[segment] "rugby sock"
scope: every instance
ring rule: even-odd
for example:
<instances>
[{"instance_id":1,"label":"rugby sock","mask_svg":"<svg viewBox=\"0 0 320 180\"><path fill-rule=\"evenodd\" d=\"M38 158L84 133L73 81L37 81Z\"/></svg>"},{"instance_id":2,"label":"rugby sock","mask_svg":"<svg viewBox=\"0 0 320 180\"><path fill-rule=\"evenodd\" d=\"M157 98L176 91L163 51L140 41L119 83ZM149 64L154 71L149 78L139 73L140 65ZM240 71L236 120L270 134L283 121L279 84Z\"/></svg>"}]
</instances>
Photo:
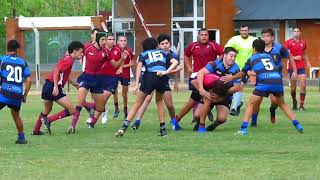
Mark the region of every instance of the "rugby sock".
<instances>
[{"instance_id":1,"label":"rugby sock","mask_svg":"<svg viewBox=\"0 0 320 180\"><path fill-rule=\"evenodd\" d=\"M181 120L177 115L173 118L177 120L177 122L181 122L179 121Z\"/></svg>"},{"instance_id":2,"label":"rugby sock","mask_svg":"<svg viewBox=\"0 0 320 180\"><path fill-rule=\"evenodd\" d=\"M254 114L252 114L252 118L251 123L252 125L256 125L257 123L258 113Z\"/></svg>"},{"instance_id":3,"label":"rugby sock","mask_svg":"<svg viewBox=\"0 0 320 180\"><path fill-rule=\"evenodd\" d=\"M72 121L72 127L75 129L77 123L79 119L80 113L82 109L82 107L80 106L76 106L76 112L77 113L73 114Z\"/></svg>"},{"instance_id":4,"label":"rugby sock","mask_svg":"<svg viewBox=\"0 0 320 180\"><path fill-rule=\"evenodd\" d=\"M126 130L130 124L130 121L129 120L125 120L122 125L122 129Z\"/></svg>"},{"instance_id":5,"label":"rugby sock","mask_svg":"<svg viewBox=\"0 0 320 180\"><path fill-rule=\"evenodd\" d=\"M269 107L271 117L275 117L276 113L276 109L278 108L278 105L274 104L271 104L270 109Z\"/></svg>"},{"instance_id":6,"label":"rugby sock","mask_svg":"<svg viewBox=\"0 0 320 180\"><path fill-rule=\"evenodd\" d=\"M95 109L95 103L93 102L85 102L84 105L85 109L89 112L93 109Z\"/></svg>"},{"instance_id":7,"label":"rugby sock","mask_svg":"<svg viewBox=\"0 0 320 180\"><path fill-rule=\"evenodd\" d=\"M304 102L306 94L304 93L300 93L300 107L304 107Z\"/></svg>"},{"instance_id":8,"label":"rugby sock","mask_svg":"<svg viewBox=\"0 0 320 180\"><path fill-rule=\"evenodd\" d=\"M38 117L36 124L35 123L34 130L32 131L37 132L39 132L42 124L41 119L43 117L47 115L45 115L41 112Z\"/></svg>"},{"instance_id":9,"label":"rugby sock","mask_svg":"<svg viewBox=\"0 0 320 180\"><path fill-rule=\"evenodd\" d=\"M91 121L92 119L91 124L96 124L98 120L97 118L93 117L91 117Z\"/></svg>"},{"instance_id":10,"label":"rugby sock","mask_svg":"<svg viewBox=\"0 0 320 180\"><path fill-rule=\"evenodd\" d=\"M233 94L233 104L231 108L232 109L237 110L237 108L241 105L242 97L242 92L237 92Z\"/></svg>"},{"instance_id":11,"label":"rugby sock","mask_svg":"<svg viewBox=\"0 0 320 180\"><path fill-rule=\"evenodd\" d=\"M118 102L115 102L114 104L115 108L115 112L119 112L119 109Z\"/></svg>"},{"instance_id":12,"label":"rugby sock","mask_svg":"<svg viewBox=\"0 0 320 180\"><path fill-rule=\"evenodd\" d=\"M23 132L19 133L18 134L18 139L21 140L25 139L25 136Z\"/></svg>"},{"instance_id":13,"label":"rugby sock","mask_svg":"<svg viewBox=\"0 0 320 180\"><path fill-rule=\"evenodd\" d=\"M213 130L217 127L224 123L225 122L221 122L216 120L215 122L214 120L213 126L212 124Z\"/></svg>"},{"instance_id":14,"label":"rugby sock","mask_svg":"<svg viewBox=\"0 0 320 180\"><path fill-rule=\"evenodd\" d=\"M299 124L299 121L297 120L292 120L292 124L295 126Z\"/></svg>"},{"instance_id":15,"label":"rugby sock","mask_svg":"<svg viewBox=\"0 0 320 180\"><path fill-rule=\"evenodd\" d=\"M293 102L294 102L298 101L296 99L296 91L291 91L291 95Z\"/></svg>"},{"instance_id":16,"label":"rugby sock","mask_svg":"<svg viewBox=\"0 0 320 180\"><path fill-rule=\"evenodd\" d=\"M64 110L63 110L53 115L49 116L48 115L48 120L49 122L53 122L64 118L70 116L70 112L66 109Z\"/></svg>"},{"instance_id":17,"label":"rugby sock","mask_svg":"<svg viewBox=\"0 0 320 180\"><path fill-rule=\"evenodd\" d=\"M199 126L199 128L205 128L205 123L200 123Z\"/></svg>"},{"instance_id":18,"label":"rugby sock","mask_svg":"<svg viewBox=\"0 0 320 180\"><path fill-rule=\"evenodd\" d=\"M141 122L141 120L140 119L136 119L134 124L139 126Z\"/></svg>"},{"instance_id":19,"label":"rugby sock","mask_svg":"<svg viewBox=\"0 0 320 180\"><path fill-rule=\"evenodd\" d=\"M166 129L165 123L160 123L160 129Z\"/></svg>"},{"instance_id":20,"label":"rugby sock","mask_svg":"<svg viewBox=\"0 0 320 180\"><path fill-rule=\"evenodd\" d=\"M124 112L125 117L127 117L128 113L128 109L127 106L124 106L123 110Z\"/></svg>"},{"instance_id":21,"label":"rugby sock","mask_svg":"<svg viewBox=\"0 0 320 180\"><path fill-rule=\"evenodd\" d=\"M241 129L246 129L248 126L248 122L244 121L243 120L241 127Z\"/></svg>"}]
</instances>

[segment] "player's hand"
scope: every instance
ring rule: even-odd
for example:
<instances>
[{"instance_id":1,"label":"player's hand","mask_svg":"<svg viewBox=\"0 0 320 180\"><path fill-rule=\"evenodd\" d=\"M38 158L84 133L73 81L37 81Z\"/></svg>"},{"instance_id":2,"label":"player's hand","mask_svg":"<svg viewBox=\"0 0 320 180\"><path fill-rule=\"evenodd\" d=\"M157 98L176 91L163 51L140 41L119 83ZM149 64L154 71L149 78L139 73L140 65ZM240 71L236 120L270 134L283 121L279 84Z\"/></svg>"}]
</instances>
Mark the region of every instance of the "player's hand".
<instances>
[{"instance_id":1,"label":"player's hand","mask_svg":"<svg viewBox=\"0 0 320 180\"><path fill-rule=\"evenodd\" d=\"M123 51L122 55L121 53L121 58L125 60L126 58L127 60L128 54L126 51Z\"/></svg>"},{"instance_id":2,"label":"player's hand","mask_svg":"<svg viewBox=\"0 0 320 180\"><path fill-rule=\"evenodd\" d=\"M135 94L137 93L139 88L139 84L137 82L133 91L134 95Z\"/></svg>"},{"instance_id":3,"label":"player's hand","mask_svg":"<svg viewBox=\"0 0 320 180\"><path fill-rule=\"evenodd\" d=\"M227 83L233 80L233 76L231 75L226 75L228 76L223 76L221 77L221 81L224 81L222 82Z\"/></svg>"},{"instance_id":4,"label":"player's hand","mask_svg":"<svg viewBox=\"0 0 320 180\"><path fill-rule=\"evenodd\" d=\"M180 65L179 65L174 69L177 71L179 71L183 69L184 68Z\"/></svg>"},{"instance_id":5,"label":"player's hand","mask_svg":"<svg viewBox=\"0 0 320 180\"><path fill-rule=\"evenodd\" d=\"M80 84L78 83L77 83L73 85L76 89L79 89L80 88Z\"/></svg>"},{"instance_id":6,"label":"player's hand","mask_svg":"<svg viewBox=\"0 0 320 180\"><path fill-rule=\"evenodd\" d=\"M23 103L26 103L27 99L27 96L24 95L21 100Z\"/></svg>"},{"instance_id":7,"label":"player's hand","mask_svg":"<svg viewBox=\"0 0 320 180\"><path fill-rule=\"evenodd\" d=\"M161 76L160 77L164 76L168 74L168 71L158 71L157 74L157 76Z\"/></svg>"},{"instance_id":8,"label":"player's hand","mask_svg":"<svg viewBox=\"0 0 320 180\"><path fill-rule=\"evenodd\" d=\"M116 73L117 74L122 74L123 72L123 68L119 68Z\"/></svg>"},{"instance_id":9,"label":"player's hand","mask_svg":"<svg viewBox=\"0 0 320 180\"><path fill-rule=\"evenodd\" d=\"M59 94L59 90L58 87L54 86L52 93L53 96L57 96Z\"/></svg>"},{"instance_id":10,"label":"player's hand","mask_svg":"<svg viewBox=\"0 0 320 180\"><path fill-rule=\"evenodd\" d=\"M296 80L297 76L297 72L293 72L291 78L291 80Z\"/></svg>"},{"instance_id":11,"label":"player's hand","mask_svg":"<svg viewBox=\"0 0 320 180\"><path fill-rule=\"evenodd\" d=\"M256 73L252 70L251 70L247 72L247 75L250 76L256 76Z\"/></svg>"},{"instance_id":12,"label":"player's hand","mask_svg":"<svg viewBox=\"0 0 320 180\"><path fill-rule=\"evenodd\" d=\"M202 97L208 99L208 100L213 101L214 97L208 92L204 90L200 90L199 92Z\"/></svg>"}]
</instances>

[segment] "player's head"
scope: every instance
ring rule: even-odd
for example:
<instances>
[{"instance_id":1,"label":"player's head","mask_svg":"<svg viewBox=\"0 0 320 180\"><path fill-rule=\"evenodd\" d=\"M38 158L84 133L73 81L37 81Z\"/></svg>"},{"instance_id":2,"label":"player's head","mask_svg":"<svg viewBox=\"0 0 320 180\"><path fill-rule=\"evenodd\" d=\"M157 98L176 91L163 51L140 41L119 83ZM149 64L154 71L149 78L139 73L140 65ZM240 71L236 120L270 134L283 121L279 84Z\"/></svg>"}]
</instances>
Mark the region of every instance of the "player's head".
<instances>
[{"instance_id":1,"label":"player's head","mask_svg":"<svg viewBox=\"0 0 320 180\"><path fill-rule=\"evenodd\" d=\"M107 32L103 31L98 31L96 34L96 41L100 47L105 47L107 43L107 36L108 38Z\"/></svg>"},{"instance_id":2,"label":"player's head","mask_svg":"<svg viewBox=\"0 0 320 180\"><path fill-rule=\"evenodd\" d=\"M241 37L245 39L248 38L249 34L249 29L248 25L244 24L240 26L240 33Z\"/></svg>"},{"instance_id":3,"label":"player's head","mask_svg":"<svg viewBox=\"0 0 320 180\"><path fill-rule=\"evenodd\" d=\"M265 42L261 39L260 38L255 40L254 40L252 45L255 52L258 53L263 53L265 49Z\"/></svg>"},{"instance_id":4,"label":"player's head","mask_svg":"<svg viewBox=\"0 0 320 180\"><path fill-rule=\"evenodd\" d=\"M165 34L160 34L157 38L157 40L159 44L159 49L163 50L164 51L169 51L171 46L170 40L171 42L171 37L169 35Z\"/></svg>"},{"instance_id":5,"label":"player's head","mask_svg":"<svg viewBox=\"0 0 320 180\"><path fill-rule=\"evenodd\" d=\"M292 30L293 32L293 37L298 38L299 38L301 34L301 30L300 27L296 26L295 27L294 26Z\"/></svg>"},{"instance_id":6,"label":"player's head","mask_svg":"<svg viewBox=\"0 0 320 180\"><path fill-rule=\"evenodd\" d=\"M231 47L226 47L224 50L224 54L223 58L224 64L225 62L228 66L232 66L235 62L235 59L237 54L237 50L235 48Z\"/></svg>"},{"instance_id":7,"label":"player's head","mask_svg":"<svg viewBox=\"0 0 320 180\"><path fill-rule=\"evenodd\" d=\"M72 56L73 56L74 59L82 59L84 46L81 42L75 41L74 41L70 43L68 47L68 53Z\"/></svg>"},{"instance_id":8,"label":"player's head","mask_svg":"<svg viewBox=\"0 0 320 180\"><path fill-rule=\"evenodd\" d=\"M107 44L106 44L109 49L113 47L115 43L115 36L112 32L108 32L107 35Z\"/></svg>"},{"instance_id":9,"label":"player's head","mask_svg":"<svg viewBox=\"0 0 320 180\"><path fill-rule=\"evenodd\" d=\"M145 39L142 43L143 51L151 50L156 49L157 49L158 43L156 39L152 38L149 38Z\"/></svg>"},{"instance_id":10,"label":"player's head","mask_svg":"<svg viewBox=\"0 0 320 180\"><path fill-rule=\"evenodd\" d=\"M118 37L118 42L117 42L119 46L119 47L123 49L127 47L127 37L123 35L119 36Z\"/></svg>"},{"instance_id":11,"label":"player's head","mask_svg":"<svg viewBox=\"0 0 320 180\"><path fill-rule=\"evenodd\" d=\"M9 40L7 43L7 51L10 52L17 52L17 49L21 48L20 47L20 45L18 41L16 40Z\"/></svg>"},{"instance_id":12,"label":"player's head","mask_svg":"<svg viewBox=\"0 0 320 180\"><path fill-rule=\"evenodd\" d=\"M92 42L95 42L96 40L96 33L102 30L99 30L101 29L95 28L91 30L91 36Z\"/></svg>"},{"instance_id":13,"label":"player's head","mask_svg":"<svg viewBox=\"0 0 320 180\"><path fill-rule=\"evenodd\" d=\"M262 37L262 38L265 42L266 44L273 43L274 39L274 30L270 28L266 28L268 29L264 29L261 31Z\"/></svg>"},{"instance_id":14,"label":"player's head","mask_svg":"<svg viewBox=\"0 0 320 180\"><path fill-rule=\"evenodd\" d=\"M198 38L199 42L203 44L208 43L209 39L209 33L207 29L203 28L201 28L198 33Z\"/></svg>"},{"instance_id":15,"label":"player's head","mask_svg":"<svg viewBox=\"0 0 320 180\"><path fill-rule=\"evenodd\" d=\"M219 80L217 81L216 81L213 87L209 89L208 90L209 93L214 97L212 101L214 103L220 102L224 100L225 99L227 95L228 87L223 81Z\"/></svg>"}]
</instances>

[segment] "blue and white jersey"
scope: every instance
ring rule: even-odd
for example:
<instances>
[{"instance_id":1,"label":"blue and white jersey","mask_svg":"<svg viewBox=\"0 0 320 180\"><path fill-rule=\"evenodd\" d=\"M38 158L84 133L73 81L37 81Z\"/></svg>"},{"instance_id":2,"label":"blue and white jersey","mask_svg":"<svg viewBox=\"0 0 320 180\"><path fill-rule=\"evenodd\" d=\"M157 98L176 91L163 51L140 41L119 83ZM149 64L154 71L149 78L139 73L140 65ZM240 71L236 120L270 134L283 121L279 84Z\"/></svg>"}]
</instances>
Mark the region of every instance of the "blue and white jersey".
<instances>
[{"instance_id":1,"label":"blue and white jersey","mask_svg":"<svg viewBox=\"0 0 320 180\"><path fill-rule=\"evenodd\" d=\"M282 72L282 59L285 58L289 58L289 53L287 49L285 47L278 43L274 43L272 48L269 52L265 52L269 54L270 54L273 59L276 66L279 70L279 72L283 73Z\"/></svg>"},{"instance_id":2,"label":"blue and white jersey","mask_svg":"<svg viewBox=\"0 0 320 180\"><path fill-rule=\"evenodd\" d=\"M163 51L158 49L153 49L155 50L148 50L141 53L139 57L139 62L142 62L144 67L146 68L146 72L151 72L166 71L170 62L171 58L172 60L172 55L168 52Z\"/></svg>"},{"instance_id":3,"label":"blue and white jersey","mask_svg":"<svg viewBox=\"0 0 320 180\"><path fill-rule=\"evenodd\" d=\"M271 85L282 85L282 77L278 70L278 69L273 59L270 54L266 53L258 53L253 55L252 55L243 68L242 71L247 73L247 71L252 70L256 73L256 86Z\"/></svg>"},{"instance_id":4,"label":"blue and white jersey","mask_svg":"<svg viewBox=\"0 0 320 180\"><path fill-rule=\"evenodd\" d=\"M6 98L20 100L23 96L23 84L25 80L25 78L29 77L31 74L30 70L25 60L15 55L5 55L0 57L0 67L1 89L1 93L0 91L1 96L5 97Z\"/></svg>"}]
</instances>

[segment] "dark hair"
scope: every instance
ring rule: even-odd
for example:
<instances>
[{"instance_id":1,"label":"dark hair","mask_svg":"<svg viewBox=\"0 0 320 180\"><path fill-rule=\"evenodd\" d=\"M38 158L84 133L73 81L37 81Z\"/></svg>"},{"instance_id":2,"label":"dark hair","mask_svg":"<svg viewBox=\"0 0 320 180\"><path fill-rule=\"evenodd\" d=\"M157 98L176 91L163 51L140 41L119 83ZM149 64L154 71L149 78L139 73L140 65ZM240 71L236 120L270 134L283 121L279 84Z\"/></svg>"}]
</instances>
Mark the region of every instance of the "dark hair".
<instances>
[{"instance_id":1,"label":"dark hair","mask_svg":"<svg viewBox=\"0 0 320 180\"><path fill-rule=\"evenodd\" d=\"M198 31L198 35L199 34L204 31L209 32L206 28L202 28Z\"/></svg>"},{"instance_id":2,"label":"dark hair","mask_svg":"<svg viewBox=\"0 0 320 180\"><path fill-rule=\"evenodd\" d=\"M96 43L97 41L98 45L101 45L99 44L100 38L101 38L105 36L106 38L108 36L107 32L100 30L96 33Z\"/></svg>"},{"instance_id":3,"label":"dark hair","mask_svg":"<svg viewBox=\"0 0 320 180\"><path fill-rule=\"evenodd\" d=\"M233 52L238 53L238 52L235 48L231 47L225 47L224 52L224 54L228 54L229 52Z\"/></svg>"},{"instance_id":4,"label":"dark hair","mask_svg":"<svg viewBox=\"0 0 320 180\"><path fill-rule=\"evenodd\" d=\"M294 26L292 29L292 30L299 29L301 32L301 28L298 26Z\"/></svg>"},{"instance_id":5,"label":"dark hair","mask_svg":"<svg viewBox=\"0 0 320 180\"><path fill-rule=\"evenodd\" d=\"M265 42L260 38L255 40L254 39L252 46L256 51L260 53L264 52L265 48Z\"/></svg>"},{"instance_id":6,"label":"dark hair","mask_svg":"<svg viewBox=\"0 0 320 180\"><path fill-rule=\"evenodd\" d=\"M98 28L95 28L91 30L91 34L93 34L96 30L98 32L102 30Z\"/></svg>"},{"instance_id":7,"label":"dark hair","mask_svg":"<svg viewBox=\"0 0 320 180\"><path fill-rule=\"evenodd\" d=\"M143 49L145 51L155 49L157 48L158 44L157 40L153 38L149 38L145 39L142 43Z\"/></svg>"},{"instance_id":8,"label":"dark hair","mask_svg":"<svg viewBox=\"0 0 320 180\"><path fill-rule=\"evenodd\" d=\"M82 48L83 49L84 49L84 45L80 42L78 41L74 41L70 43L68 47L68 52L69 54L73 53L74 50L78 50Z\"/></svg>"},{"instance_id":9,"label":"dark hair","mask_svg":"<svg viewBox=\"0 0 320 180\"><path fill-rule=\"evenodd\" d=\"M241 24L239 29L247 27L249 28L250 27L246 24L242 24L242 26Z\"/></svg>"},{"instance_id":10,"label":"dark hair","mask_svg":"<svg viewBox=\"0 0 320 180\"><path fill-rule=\"evenodd\" d=\"M7 44L7 50L8 52L12 52L17 51L18 48L20 48L20 45L18 41L16 40L9 40Z\"/></svg>"},{"instance_id":11,"label":"dark hair","mask_svg":"<svg viewBox=\"0 0 320 180\"><path fill-rule=\"evenodd\" d=\"M167 34L159 34L159 37L158 35L157 40L159 44L163 41L168 40L170 42L171 41L171 37Z\"/></svg>"},{"instance_id":12,"label":"dark hair","mask_svg":"<svg viewBox=\"0 0 320 180\"><path fill-rule=\"evenodd\" d=\"M274 36L274 30L270 28L266 28L268 29L263 29L261 32L261 34L269 33L271 36Z\"/></svg>"},{"instance_id":13,"label":"dark hair","mask_svg":"<svg viewBox=\"0 0 320 180\"><path fill-rule=\"evenodd\" d=\"M230 86L223 82L224 81L219 80L215 82L213 87L209 89L208 90L209 93L214 93L218 95L219 97L224 98L228 95L227 92Z\"/></svg>"},{"instance_id":14,"label":"dark hair","mask_svg":"<svg viewBox=\"0 0 320 180\"><path fill-rule=\"evenodd\" d=\"M107 37L114 36L115 36L114 33L111 32L107 32Z\"/></svg>"}]
</instances>

